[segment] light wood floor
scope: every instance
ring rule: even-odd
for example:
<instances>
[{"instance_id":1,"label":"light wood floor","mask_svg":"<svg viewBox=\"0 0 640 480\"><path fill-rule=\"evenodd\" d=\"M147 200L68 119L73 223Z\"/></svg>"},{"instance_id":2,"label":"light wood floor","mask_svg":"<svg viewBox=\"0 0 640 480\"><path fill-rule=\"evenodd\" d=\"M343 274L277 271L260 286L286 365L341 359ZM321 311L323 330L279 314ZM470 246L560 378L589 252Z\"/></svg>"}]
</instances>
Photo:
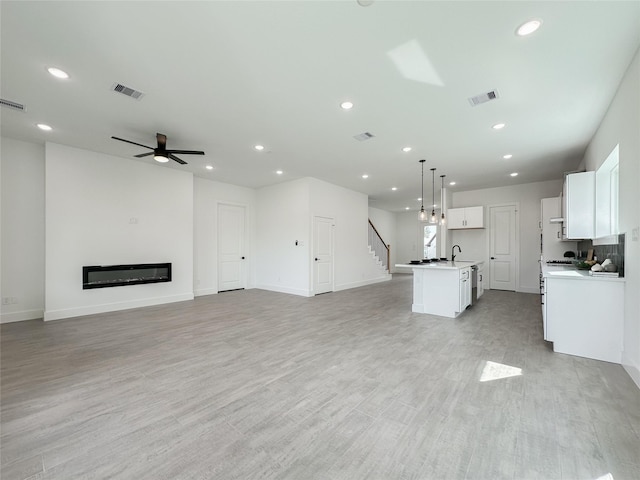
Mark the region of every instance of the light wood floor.
<instances>
[{"instance_id":1,"label":"light wood floor","mask_svg":"<svg viewBox=\"0 0 640 480\"><path fill-rule=\"evenodd\" d=\"M489 290L477 305L456 320L411 313L411 276L395 275L391 282L309 298L256 290L230 292L175 304L45 323L37 321L1 325L1 479L324 479L587 479L592 480L611 472L616 480L640 478L640 392L620 366L554 353L542 339L539 296ZM521 375L481 382L488 361L522 369Z\"/></svg>"}]
</instances>

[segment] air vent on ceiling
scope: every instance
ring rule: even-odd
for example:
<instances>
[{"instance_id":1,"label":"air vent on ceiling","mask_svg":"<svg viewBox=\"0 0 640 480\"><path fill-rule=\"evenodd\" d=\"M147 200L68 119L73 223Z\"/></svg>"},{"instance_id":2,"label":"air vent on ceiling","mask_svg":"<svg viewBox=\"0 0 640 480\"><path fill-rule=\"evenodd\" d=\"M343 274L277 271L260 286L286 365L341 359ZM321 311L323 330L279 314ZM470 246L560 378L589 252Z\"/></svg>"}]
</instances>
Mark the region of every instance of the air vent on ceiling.
<instances>
[{"instance_id":1,"label":"air vent on ceiling","mask_svg":"<svg viewBox=\"0 0 640 480\"><path fill-rule=\"evenodd\" d=\"M368 132L365 132L354 136L353 138L354 138L359 141L364 141L370 139L374 137L374 135Z\"/></svg>"},{"instance_id":2,"label":"air vent on ceiling","mask_svg":"<svg viewBox=\"0 0 640 480\"><path fill-rule=\"evenodd\" d=\"M135 99L140 100L145 94L142 92L126 86L119 83L112 84L112 91L114 91L125 95Z\"/></svg>"},{"instance_id":3,"label":"air vent on ceiling","mask_svg":"<svg viewBox=\"0 0 640 480\"><path fill-rule=\"evenodd\" d=\"M24 112L26 109L25 105L19 104L19 103L4 99L0 99L0 105L16 110Z\"/></svg>"},{"instance_id":4,"label":"air vent on ceiling","mask_svg":"<svg viewBox=\"0 0 640 480\"><path fill-rule=\"evenodd\" d=\"M476 106L480 104L488 102L495 99L499 98L498 91L493 89L492 91L471 97L468 100L471 106Z\"/></svg>"}]
</instances>

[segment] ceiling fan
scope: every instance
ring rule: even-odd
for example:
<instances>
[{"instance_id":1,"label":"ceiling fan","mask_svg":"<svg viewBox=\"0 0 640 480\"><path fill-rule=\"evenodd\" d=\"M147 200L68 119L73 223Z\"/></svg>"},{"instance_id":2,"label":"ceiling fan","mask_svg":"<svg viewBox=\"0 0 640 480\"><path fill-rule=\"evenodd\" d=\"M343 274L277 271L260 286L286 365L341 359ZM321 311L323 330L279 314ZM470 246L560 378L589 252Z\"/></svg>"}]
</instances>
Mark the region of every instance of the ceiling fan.
<instances>
[{"instance_id":1,"label":"ceiling fan","mask_svg":"<svg viewBox=\"0 0 640 480\"><path fill-rule=\"evenodd\" d=\"M174 155L175 154L183 154L204 155L206 152L193 150L168 150L166 147L167 136L158 132L156 135L157 141L157 147L155 148L144 145L128 140L113 136L110 138L136 145L153 150L152 152L135 155L135 157L140 158L147 156L153 155L155 160L162 163L166 163L171 159L182 165L186 165L186 162Z\"/></svg>"}]
</instances>

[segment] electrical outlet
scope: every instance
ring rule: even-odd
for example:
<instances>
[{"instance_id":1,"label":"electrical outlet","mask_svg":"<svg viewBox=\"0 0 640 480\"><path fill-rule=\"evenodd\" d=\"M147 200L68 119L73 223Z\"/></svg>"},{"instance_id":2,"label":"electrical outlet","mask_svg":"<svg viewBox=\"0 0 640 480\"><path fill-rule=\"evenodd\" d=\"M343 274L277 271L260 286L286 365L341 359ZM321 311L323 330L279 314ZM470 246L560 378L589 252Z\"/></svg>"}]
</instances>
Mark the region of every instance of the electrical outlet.
<instances>
[{"instance_id":1,"label":"electrical outlet","mask_svg":"<svg viewBox=\"0 0 640 480\"><path fill-rule=\"evenodd\" d=\"M19 303L19 299L16 297L10 297L10 304L17 304Z\"/></svg>"},{"instance_id":2,"label":"electrical outlet","mask_svg":"<svg viewBox=\"0 0 640 480\"><path fill-rule=\"evenodd\" d=\"M640 236L640 227L637 227L632 229L632 241L638 241Z\"/></svg>"},{"instance_id":3,"label":"electrical outlet","mask_svg":"<svg viewBox=\"0 0 640 480\"><path fill-rule=\"evenodd\" d=\"M2 305L9 305L10 303L10 297L2 297Z\"/></svg>"}]
</instances>

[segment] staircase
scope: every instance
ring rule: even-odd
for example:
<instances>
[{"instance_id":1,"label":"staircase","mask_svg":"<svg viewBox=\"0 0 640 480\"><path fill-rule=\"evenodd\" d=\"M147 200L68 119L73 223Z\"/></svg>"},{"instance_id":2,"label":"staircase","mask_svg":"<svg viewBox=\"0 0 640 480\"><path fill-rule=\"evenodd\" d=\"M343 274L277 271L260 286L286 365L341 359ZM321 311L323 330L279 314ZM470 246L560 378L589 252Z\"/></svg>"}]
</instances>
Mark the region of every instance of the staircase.
<instances>
[{"instance_id":1,"label":"staircase","mask_svg":"<svg viewBox=\"0 0 640 480\"><path fill-rule=\"evenodd\" d=\"M375 227L369 219L368 224L368 243L369 251L372 256L372 258L380 272L381 276L387 276L391 277L390 272L390 245L386 244Z\"/></svg>"}]
</instances>

